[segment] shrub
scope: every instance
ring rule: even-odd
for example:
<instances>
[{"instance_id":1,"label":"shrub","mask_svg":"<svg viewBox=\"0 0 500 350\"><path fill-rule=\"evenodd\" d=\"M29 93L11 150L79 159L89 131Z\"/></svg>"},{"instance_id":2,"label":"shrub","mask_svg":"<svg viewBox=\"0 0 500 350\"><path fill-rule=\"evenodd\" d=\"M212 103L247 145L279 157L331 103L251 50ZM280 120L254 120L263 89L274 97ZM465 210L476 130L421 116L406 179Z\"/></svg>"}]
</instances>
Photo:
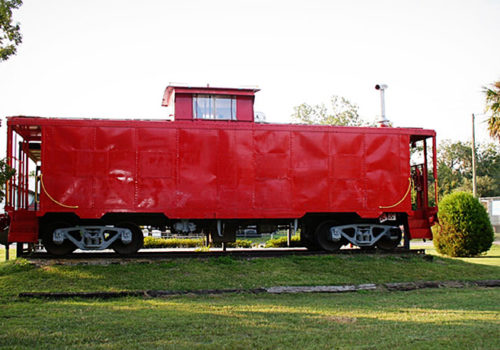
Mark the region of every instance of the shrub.
<instances>
[{"instance_id":1,"label":"shrub","mask_svg":"<svg viewBox=\"0 0 500 350\"><path fill-rule=\"evenodd\" d=\"M268 240L265 245L266 248L272 248L287 247L287 236L283 236L278 238ZM302 247L303 245L300 240L300 236L299 235L295 235L291 237L290 247Z\"/></svg>"},{"instance_id":2,"label":"shrub","mask_svg":"<svg viewBox=\"0 0 500 350\"><path fill-rule=\"evenodd\" d=\"M439 204L439 219L440 223L434 231L434 245L439 253L454 257L459 257L474 256L489 250L492 244L494 237L493 229L487 213L485 209L477 199L469 193L461 192L455 192L444 197Z\"/></svg>"},{"instance_id":3,"label":"shrub","mask_svg":"<svg viewBox=\"0 0 500 350\"><path fill-rule=\"evenodd\" d=\"M190 248L203 247L205 243L203 238L167 238L169 239L161 238L149 237L144 237L144 248ZM252 242L249 240L236 240L236 242L228 242L226 247L239 248L249 248L252 246ZM223 245L220 243L216 244L211 244L211 247L220 247Z\"/></svg>"},{"instance_id":4,"label":"shrub","mask_svg":"<svg viewBox=\"0 0 500 350\"><path fill-rule=\"evenodd\" d=\"M251 248L252 246L252 241L248 240L242 240L238 239L234 242L228 242L226 243L226 247L231 248ZM222 243L218 242L220 243L211 243L210 246L213 247L222 247Z\"/></svg>"},{"instance_id":5,"label":"shrub","mask_svg":"<svg viewBox=\"0 0 500 350\"><path fill-rule=\"evenodd\" d=\"M171 238L167 239L163 238L144 237L144 248L188 248L199 247L204 245L204 238L199 238L195 239L193 238L189 239Z\"/></svg>"},{"instance_id":6,"label":"shrub","mask_svg":"<svg viewBox=\"0 0 500 350\"><path fill-rule=\"evenodd\" d=\"M249 240L237 239L235 243L231 243L229 244L234 244L235 247L240 248L251 248L252 246L252 241Z\"/></svg>"}]
</instances>

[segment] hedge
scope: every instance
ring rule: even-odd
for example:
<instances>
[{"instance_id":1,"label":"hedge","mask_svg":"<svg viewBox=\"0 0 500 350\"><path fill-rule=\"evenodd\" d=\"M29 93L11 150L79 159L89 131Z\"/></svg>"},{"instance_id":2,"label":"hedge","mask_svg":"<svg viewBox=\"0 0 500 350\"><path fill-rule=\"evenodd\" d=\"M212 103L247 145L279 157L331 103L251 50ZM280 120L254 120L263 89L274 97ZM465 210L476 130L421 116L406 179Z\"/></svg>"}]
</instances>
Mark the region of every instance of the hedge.
<instances>
[{"instance_id":1,"label":"hedge","mask_svg":"<svg viewBox=\"0 0 500 350\"><path fill-rule=\"evenodd\" d=\"M192 248L201 247L205 245L205 240L202 238L158 238L147 236L149 237L144 237L144 248ZM241 248L251 248L252 242L248 240L236 240L236 242L228 242L226 247ZM212 244L211 247L220 246L222 244L215 245Z\"/></svg>"},{"instance_id":2,"label":"hedge","mask_svg":"<svg viewBox=\"0 0 500 350\"><path fill-rule=\"evenodd\" d=\"M283 236L278 238L268 240L265 245L266 248L272 248L287 247L287 236ZM295 235L291 237L290 247L303 247L303 245L300 240L300 236L299 235Z\"/></svg>"}]
</instances>

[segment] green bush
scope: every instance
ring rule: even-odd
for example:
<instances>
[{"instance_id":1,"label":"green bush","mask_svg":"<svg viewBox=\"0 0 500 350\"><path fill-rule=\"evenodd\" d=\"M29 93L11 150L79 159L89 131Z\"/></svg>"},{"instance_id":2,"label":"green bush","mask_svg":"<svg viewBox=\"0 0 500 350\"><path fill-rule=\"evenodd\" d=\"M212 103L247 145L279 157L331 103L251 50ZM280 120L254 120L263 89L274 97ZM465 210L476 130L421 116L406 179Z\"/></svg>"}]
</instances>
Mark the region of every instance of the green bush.
<instances>
[{"instance_id":1,"label":"green bush","mask_svg":"<svg viewBox=\"0 0 500 350\"><path fill-rule=\"evenodd\" d=\"M461 257L474 256L489 250L492 244L494 237L493 229L487 213L485 209L477 199L469 193L461 192L455 192L444 197L439 204L439 219L440 225L436 225L434 231L434 245L439 253L454 257Z\"/></svg>"},{"instance_id":2,"label":"green bush","mask_svg":"<svg viewBox=\"0 0 500 350\"><path fill-rule=\"evenodd\" d=\"M252 246L252 241L249 240L237 239L236 242L232 243L229 243L230 247L232 245L237 248L251 248Z\"/></svg>"},{"instance_id":3,"label":"green bush","mask_svg":"<svg viewBox=\"0 0 500 350\"><path fill-rule=\"evenodd\" d=\"M226 243L226 247L231 248L251 248L252 246L252 241L248 240L242 240L238 239L234 242L228 242ZM213 243L213 241L210 245L210 247L214 247L218 248L222 247L222 243L218 242L219 243Z\"/></svg>"},{"instance_id":4,"label":"green bush","mask_svg":"<svg viewBox=\"0 0 500 350\"><path fill-rule=\"evenodd\" d=\"M268 240L265 245L266 248L274 248L287 247L287 236L283 236L278 238ZM299 235L295 235L291 237L290 247L302 247L303 245L300 240L300 236Z\"/></svg>"},{"instance_id":5,"label":"green bush","mask_svg":"<svg viewBox=\"0 0 500 350\"><path fill-rule=\"evenodd\" d=\"M190 239L171 238L167 239L163 238L148 237L144 237L144 248L190 248L199 247L204 245L204 238Z\"/></svg>"},{"instance_id":6,"label":"green bush","mask_svg":"<svg viewBox=\"0 0 500 350\"><path fill-rule=\"evenodd\" d=\"M169 239L152 237L144 237L144 248L190 248L203 247L205 243L203 238L192 239L186 238L167 238ZM227 247L238 248L251 248L252 244L251 240L236 240L236 242L228 242ZM217 244L212 244L211 247L222 247L221 243Z\"/></svg>"}]
</instances>

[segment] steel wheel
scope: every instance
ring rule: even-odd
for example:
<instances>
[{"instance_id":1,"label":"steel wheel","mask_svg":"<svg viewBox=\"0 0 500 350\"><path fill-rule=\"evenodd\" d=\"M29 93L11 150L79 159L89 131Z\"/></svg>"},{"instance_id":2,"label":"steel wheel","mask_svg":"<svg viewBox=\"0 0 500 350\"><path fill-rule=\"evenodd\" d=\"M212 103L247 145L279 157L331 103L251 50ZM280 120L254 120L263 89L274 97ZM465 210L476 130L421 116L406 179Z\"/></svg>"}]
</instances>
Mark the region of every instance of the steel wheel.
<instances>
[{"instance_id":1,"label":"steel wheel","mask_svg":"<svg viewBox=\"0 0 500 350\"><path fill-rule=\"evenodd\" d=\"M317 229L315 234L317 242L320 248L327 251L334 252L339 250L343 244L342 240L336 242L331 240L329 236L330 236L330 227L337 225L338 224L332 221L326 221L319 225Z\"/></svg>"},{"instance_id":2,"label":"steel wheel","mask_svg":"<svg viewBox=\"0 0 500 350\"><path fill-rule=\"evenodd\" d=\"M313 242L305 238L302 238L301 236L301 241L300 241L302 246L303 246L309 250L311 250L315 251L320 249L320 248L316 242Z\"/></svg>"},{"instance_id":3,"label":"steel wheel","mask_svg":"<svg viewBox=\"0 0 500 350\"><path fill-rule=\"evenodd\" d=\"M320 250L320 248L315 240L314 231L309 229L309 227L304 225L301 229L300 232L300 241L301 245L305 247L309 250Z\"/></svg>"},{"instance_id":4,"label":"steel wheel","mask_svg":"<svg viewBox=\"0 0 500 350\"><path fill-rule=\"evenodd\" d=\"M143 247L144 239L143 234L139 227L135 224L131 223L121 223L114 226L116 227L129 229L132 233L132 240L129 244L125 244L119 239L112 244L112 249L117 253L123 255L128 255L133 254Z\"/></svg>"},{"instance_id":5,"label":"steel wheel","mask_svg":"<svg viewBox=\"0 0 500 350\"><path fill-rule=\"evenodd\" d=\"M402 236L401 230L399 230L398 235L397 233L398 237L396 240L391 240L390 238L386 237L382 237L376 244L376 246L380 249L388 251L393 251L399 244L401 240Z\"/></svg>"},{"instance_id":6,"label":"steel wheel","mask_svg":"<svg viewBox=\"0 0 500 350\"><path fill-rule=\"evenodd\" d=\"M61 244L56 244L53 240L53 232L59 228L71 227L74 226L67 222L54 222L42 228L41 236L42 240L42 243L49 254L56 255L60 256L69 254L75 250L76 246L70 241L66 240Z\"/></svg>"}]
</instances>

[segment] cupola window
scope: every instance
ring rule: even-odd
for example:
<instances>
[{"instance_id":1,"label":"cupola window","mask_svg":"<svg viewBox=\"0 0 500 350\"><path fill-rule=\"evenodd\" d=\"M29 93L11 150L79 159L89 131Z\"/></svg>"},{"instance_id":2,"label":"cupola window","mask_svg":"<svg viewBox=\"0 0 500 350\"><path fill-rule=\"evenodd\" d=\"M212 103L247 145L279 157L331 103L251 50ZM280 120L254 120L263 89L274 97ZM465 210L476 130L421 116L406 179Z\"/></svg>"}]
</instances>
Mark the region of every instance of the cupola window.
<instances>
[{"instance_id":1,"label":"cupola window","mask_svg":"<svg viewBox=\"0 0 500 350\"><path fill-rule=\"evenodd\" d=\"M236 100L234 96L209 95L201 94L195 94L193 97L193 118L196 119L228 120L236 120Z\"/></svg>"}]
</instances>

